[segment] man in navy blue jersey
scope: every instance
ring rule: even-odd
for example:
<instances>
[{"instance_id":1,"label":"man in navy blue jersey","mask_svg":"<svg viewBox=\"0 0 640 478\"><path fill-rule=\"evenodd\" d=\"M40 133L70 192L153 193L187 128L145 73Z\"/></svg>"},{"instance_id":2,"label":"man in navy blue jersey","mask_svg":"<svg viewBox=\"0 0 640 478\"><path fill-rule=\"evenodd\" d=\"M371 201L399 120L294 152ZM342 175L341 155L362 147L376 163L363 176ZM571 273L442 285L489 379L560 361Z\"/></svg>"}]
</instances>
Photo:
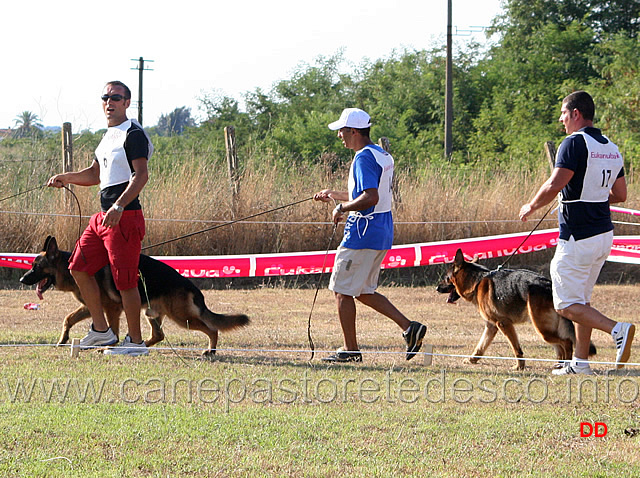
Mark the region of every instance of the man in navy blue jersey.
<instances>
[{"instance_id":1,"label":"man in navy blue jersey","mask_svg":"<svg viewBox=\"0 0 640 478\"><path fill-rule=\"evenodd\" d=\"M622 157L616 145L603 135L599 129L593 127L595 108L593 100L589 94L583 91L575 91L563 100L559 121L563 123L568 136L564 139L559 148L554 169L549 179L544 183L530 202L522 206L519 215L524 222L533 212L549 203L559 194L559 241L550 269L553 286L554 306L558 313L576 323L576 344L573 359L551 373L558 375L573 374L593 374L588 361L588 353L592 329L596 328L611 334L616 346L616 366L621 369L629 359L635 328L634 324L612 321L590 305L591 295L601 269L610 252L613 240L613 228L609 204L626 201L627 193Z\"/></svg>"},{"instance_id":2,"label":"man in navy blue jersey","mask_svg":"<svg viewBox=\"0 0 640 478\"><path fill-rule=\"evenodd\" d=\"M356 335L356 308L355 299L391 319L403 330L403 338L406 343L406 360L413 358L420 349L427 327L419 322L409 320L384 296L376 291L381 263L393 243L392 188L394 161L391 155L372 142L369 137L371 124L369 115L359 108L346 108L338 120L328 125L330 129L335 131L345 147L354 151L355 155L350 168L347 191L322 190L314 195L315 201L341 201L333 211L333 221L338 224L347 214L343 240L337 252L329 287L335 294L344 340L344 347L322 360L330 362L361 362L362 358Z\"/></svg>"}]
</instances>

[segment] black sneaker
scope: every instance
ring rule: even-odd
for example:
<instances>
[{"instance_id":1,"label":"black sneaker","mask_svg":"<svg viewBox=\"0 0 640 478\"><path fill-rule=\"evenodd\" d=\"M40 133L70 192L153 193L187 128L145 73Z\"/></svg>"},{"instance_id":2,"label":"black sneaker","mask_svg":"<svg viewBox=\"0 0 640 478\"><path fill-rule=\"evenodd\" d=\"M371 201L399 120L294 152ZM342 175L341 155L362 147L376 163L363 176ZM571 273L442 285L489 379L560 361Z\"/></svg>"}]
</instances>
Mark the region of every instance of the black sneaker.
<instances>
[{"instance_id":1,"label":"black sneaker","mask_svg":"<svg viewBox=\"0 0 640 478\"><path fill-rule=\"evenodd\" d=\"M346 351L341 348L339 348L336 353L328 356L321 359L322 361L335 363L358 362L362 362L362 354L358 351Z\"/></svg>"},{"instance_id":2,"label":"black sneaker","mask_svg":"<svg viewBox=\"0 0 640 478\"><path fill-rule=\"evenodd\" d=\"M407 345L406 360L411 360L420 349L422 344L422 341L426 333L426 326L420 323L415 321L410 321L410 327L403 333L403 337Z\"/></svg>"}]
</instances>

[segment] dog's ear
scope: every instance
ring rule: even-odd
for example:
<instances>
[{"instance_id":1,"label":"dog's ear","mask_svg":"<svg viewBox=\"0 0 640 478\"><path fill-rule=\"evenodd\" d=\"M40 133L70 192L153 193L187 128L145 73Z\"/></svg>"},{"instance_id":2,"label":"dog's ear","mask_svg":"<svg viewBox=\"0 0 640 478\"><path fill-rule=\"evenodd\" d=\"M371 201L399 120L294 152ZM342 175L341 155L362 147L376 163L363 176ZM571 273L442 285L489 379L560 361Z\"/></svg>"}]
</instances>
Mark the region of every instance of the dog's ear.
<instances>
[{"instance_id":1,"label":"dog's ear","mask_svg":"<svg viewBox=\"0 0 640 478\"><path fill-rule=\"evenodd\" d=\"M48 236L45 242L45 245L43 250L46 254L47 256L51 258L56 257L59 251L58 247L57 242L54 236Z\"/></svg>"},{"instance_id":2,"label":"dog's ear","mask_svg":"<svg viewBox=\"0 0 640 478\"><path fill-rule=\"evenodd\" d=\"M44 244L42 250L42 252L46 252L49 243L53 237L53 236L50 235L45 239Z\"/></svg>"},{"instance_id":3,"label":"dog's ear","mask_svg":"<svg viewBox=\"0 0 640 478\"><path fill-rule=\"evenodd\" d=\"M454 260L454 268L460 268L465 262L464 255L461 249L458 249Z\"/></svg>"}]
</instances>

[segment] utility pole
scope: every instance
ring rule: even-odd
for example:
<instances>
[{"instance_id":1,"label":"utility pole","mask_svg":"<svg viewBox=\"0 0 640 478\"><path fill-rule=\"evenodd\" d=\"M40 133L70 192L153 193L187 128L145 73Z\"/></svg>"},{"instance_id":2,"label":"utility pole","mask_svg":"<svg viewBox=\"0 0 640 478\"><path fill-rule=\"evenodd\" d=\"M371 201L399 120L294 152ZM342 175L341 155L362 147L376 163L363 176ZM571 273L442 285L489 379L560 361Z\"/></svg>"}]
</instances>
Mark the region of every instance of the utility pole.
<instances>
[{"instance_id":1,"label":"utility pole","mask_svg":"<svg viewBox=\"0 0 640 478\"><path fill-rule=\"evenodd\" d=\"M452 158L452 144L453 100L452 73L452 0L448 0L447 40L446 55L446 69L445 104L445 158L450 161Z\"/></svg>"},{"instance_id":2,"label":"utility pole","mask_svg":"<svg viewBox=\"0 0 640 478\"><path fill-rule=\"evenodd\" d=\"M145 68L144 65L145 61L148 62L153 62L153 60L145 60L142 56L138 59L131 59L138 62L138 66L130 69L137 69L139 72L139 82L138 105L138 121L142 126L143 122L143 71L147 70L150 71L154 71L150 68Z\"/></svg>"}]
</instances>

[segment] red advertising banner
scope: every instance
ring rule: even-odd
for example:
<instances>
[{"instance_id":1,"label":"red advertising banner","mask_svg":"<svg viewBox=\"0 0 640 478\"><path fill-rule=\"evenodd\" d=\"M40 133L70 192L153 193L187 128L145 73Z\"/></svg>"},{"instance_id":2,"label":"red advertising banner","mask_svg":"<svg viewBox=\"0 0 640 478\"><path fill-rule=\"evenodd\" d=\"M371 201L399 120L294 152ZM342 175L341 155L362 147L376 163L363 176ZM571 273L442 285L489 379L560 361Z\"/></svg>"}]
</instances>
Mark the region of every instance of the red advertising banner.
<instances>
[{"instance_id":1,"label":"red advertising banner","mask_svg":"<svg viewBox=\"0 0 640 478\"><path fill-rule=\"evenodd\" d=\"M185 277L258 277L314 274L321 273L324 264L324 273L332 272L336 250L327 252L321 251L281 254L268 254L237 256L155 257L177 270ZM512 234L469 239L395 246L387 253L381 265L382 269L419 266L452 262L459 247L467 257L483 259L495 257L503 257L511 255L529 233L516 233ZM520 249L518 253L525 253L547 249L556 245L558 233L556 229L534 232Z\"/></svg>"},{"instance_id":2,"label":"red advertising banner","mask_svg":"<svg viewBox=\"0 0 640 478\"><path fill-rule=\"evenodd\" d=\"M36 254L22 254L4 253L0 253L0 267L4 267L24 269L30 269L31 265Z\"/></svg>"},{"instance_id":3,"label":"red advertising banner","mask_svg":"<svg viewBox=\"0 0 640 478\"><path fill-rule=\"evenodd\" d=\"M314 274L321 273L324 263L324 273L332 272L336 250L327 252L323 251L275 254L230 255L226 256L157 256L156 258L172 267L185 277L199 278L259 277ZM555 247L558 239L558 229L548 229L533 232L521 246L528 233L519 233L445 241L394 246L385 256L381 268L386 269L432 265L452 262L459 247L468 259L482 259L506 257L513 254L517 247L519 255ZM640 264L640 236L620 236L615 238L609 261ZM0 267L29 269L36 254L28 254L0 253Z\"/></svg>"},{"instance_id":4,"label":"red advertising banner","mask_svg":"<svg viewBox=\"0 0 640 478\"><path fill-rule=\"evenodd\" d=\"M332 272L336 250L327 252L323 251L277 254L231 255L225 256L164 256L155 258L171 266L184 276L192 278L249 277L284 276L322 273L323 263L325 273ZM467 257L481 259L507 256L513 253L526 237L528 233L517 233L504 235L448 241L394 246L386 255L381 266L384 269L419 266L452 262L457 249L461 248ZM557 241L557 229L534 232L520 249L518 253L525 253L544 249L555 246ZM30 268L35 254L0 254L0 266L26 269Z\"/></svg>"}]
</instances>

